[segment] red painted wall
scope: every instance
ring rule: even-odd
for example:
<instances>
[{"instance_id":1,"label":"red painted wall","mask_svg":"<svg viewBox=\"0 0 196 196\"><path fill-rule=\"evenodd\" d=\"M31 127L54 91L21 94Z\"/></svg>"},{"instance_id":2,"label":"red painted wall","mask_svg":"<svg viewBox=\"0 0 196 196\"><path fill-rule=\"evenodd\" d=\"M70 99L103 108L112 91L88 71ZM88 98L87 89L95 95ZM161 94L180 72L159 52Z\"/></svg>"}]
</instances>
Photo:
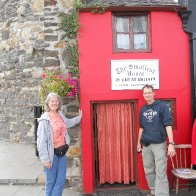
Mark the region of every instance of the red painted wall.
<instances>
[{"instance_id":1,"label":"red painted wall","mask_svg":"<svg viewBox=\"0 0 196 196\"><path fill-rule=\"evenodd\" d=\"M140 107L144 104L141 90L131 90L111 91L111 60L126 59L159 59L160 81L160 89L155 91L155 98L176 98L176 115L177 127L174 133L174 138L176 143L189 143L191 140L191 119L190 86L190 73L189 69L190 65L189 58L189 41L188 36L183 30L181 21L177 13L173 12L159 12L154 11L150 13L151 29L151 52L147 53L112 53L112 15L110 11L103 14L80 13L80 28L78 40L79 42L79 59L80 69L81 107L83 111L82 130L82 158L83 180L84 193L90 193L94 192L94 180L93 149L90 102L97 100L110 100L133 99L137 100L138 115ZM138 183L141 189L147 189L146 182L143 170L141 155L138 156L138 171L139 175Z\"/></svg>"}]
</instances>

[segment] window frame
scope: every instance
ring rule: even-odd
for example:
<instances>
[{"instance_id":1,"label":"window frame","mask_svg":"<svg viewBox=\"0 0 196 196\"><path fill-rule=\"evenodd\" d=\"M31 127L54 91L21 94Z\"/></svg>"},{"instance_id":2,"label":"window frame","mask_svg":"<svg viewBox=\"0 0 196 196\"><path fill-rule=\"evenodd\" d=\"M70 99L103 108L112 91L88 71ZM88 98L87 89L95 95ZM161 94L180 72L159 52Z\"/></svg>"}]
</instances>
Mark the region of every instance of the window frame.
<instances>
[{"instance_id":1,"label":"window frame","mask_svg":"<svg viewBox=\"0 0 196 196\"><path fill-rule=\"evenodd\" d=\"M160 100L166 103L170 110L172 119L172 130L175 131L177 130L177 119L176 104L176 98L160 98L157 100Z\"/></svg>"},{"instance_id":2,"label":"window frame","mask_svg":"<svg viewBox=\"0 0 196 196\"><path fill-rule=\"evenodd\" d=\"M118 53L125 52L129 53L130 52L150 52L151 50L150 40L151 40L150 22L150 16L149 12L137 12L133 13L127 12L123 12L125 13L113 13L112 16L112 43L113 53ZM134 49L133 46L133 29L131 25L130 24L131 31L129 28L129 32L130 38L131 38L132 35L132 39L130 39L130 45L130 49L118 49L117 46L117 40L116 25L117 17L120 17L118 16L129 17L129 21L133 19L134 16L145 16L147 20L146 37L147 43L147 48L145 49Z\"/></svg>"}]
</instances>

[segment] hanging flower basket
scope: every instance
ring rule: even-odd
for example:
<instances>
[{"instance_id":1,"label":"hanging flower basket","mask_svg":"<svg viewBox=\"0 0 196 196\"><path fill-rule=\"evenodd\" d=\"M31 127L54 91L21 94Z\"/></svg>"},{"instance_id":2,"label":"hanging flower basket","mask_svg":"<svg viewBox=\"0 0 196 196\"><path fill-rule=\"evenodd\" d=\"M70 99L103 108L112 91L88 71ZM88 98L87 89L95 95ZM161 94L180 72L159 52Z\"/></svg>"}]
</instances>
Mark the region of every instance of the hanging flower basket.
<instances>
[{"instance_id":1,"label":"hanging flower basket","mask_svg":"<svg viewBox=\"0 0 196 196\"><path fill-rule=\"evenodd\" d=\"M42 79L41 86L39 90L39 94L41 101L42 106L44 106L44 102L47 96L50 92L56 93L61 97L63 98L68 97L73 97L77 95L78 93L78 89L77 85L78 83L78 79L76 78L72 78L71 74L65 75L62 70L52 68L54 69L47 70L41 75Z\"/></svg>"}]
</instances>

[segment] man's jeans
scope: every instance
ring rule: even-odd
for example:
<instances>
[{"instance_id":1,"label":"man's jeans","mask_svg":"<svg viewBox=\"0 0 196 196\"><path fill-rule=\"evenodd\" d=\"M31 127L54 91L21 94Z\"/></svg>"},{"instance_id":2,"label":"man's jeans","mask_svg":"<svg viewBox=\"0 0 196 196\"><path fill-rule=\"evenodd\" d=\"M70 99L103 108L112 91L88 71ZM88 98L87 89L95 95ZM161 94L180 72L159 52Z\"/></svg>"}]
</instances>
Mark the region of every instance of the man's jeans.
<instances>
[{"instance_id":1,"label":"man's jeans","mask_svg":"<svg viewBox=\"0 0 196 196\"><path fill-rule=\"evenodd\" d=\"M66 156L59 157L55 155L54 154L54 159L53 161L52 168L49 169L45 168L44 169L46 177L46 183L45 187L46 191L46 196L62 196L63 191L64 187L64 185L66 178Z\"/></svg>"},{"instance_id":2,"label":"man's jeans","mask_svg":"<svg viewBox=\"0 0 196 196\"><path fill-rule=\"evenodd\" d=\"M152 194L156 196L169 196L169 188L167 176L167 163L166 146L166 142L159 144L151 144L147 147L143 147L142 153L144 169L149 188L150 188Z\"/></svg>"}]
</instances>

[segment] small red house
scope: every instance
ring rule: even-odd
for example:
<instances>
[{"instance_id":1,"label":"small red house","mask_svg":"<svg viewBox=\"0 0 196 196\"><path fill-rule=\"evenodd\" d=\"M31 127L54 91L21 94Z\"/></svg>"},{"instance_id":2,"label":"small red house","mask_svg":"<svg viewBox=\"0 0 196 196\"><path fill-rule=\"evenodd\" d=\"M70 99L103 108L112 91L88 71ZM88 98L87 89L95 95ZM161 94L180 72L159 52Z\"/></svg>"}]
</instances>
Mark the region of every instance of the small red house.
<instances>
[{"instance_id":1,"label":"small red house","mask_svg":"<svg viewBox=\"0 0 196 196\"><path fill-rule=\"evenodd\" d=\"M122 6L110 7L101 14L97 13L92 13L93 8L84 9L80 12L79 19L80 27L78 39L79 53L81 102L81 107L83 111L82 130L82 168L83 186L85 194L92 194L98 188L108 187L112 188L118 185L124 187L128 187L135 186L141 189L146 189L147 187L143 169L141 155L137 154L136 150L137 136L139 125L138 117L140 108L144 103L141 89L144 84L153 84L155 88L155 98L165 100L171 109L173 120L173 130L175 143L191 143L191 106L189 40L188 34L183 30L182 21L178 14L178 10L185 10L186 8L170 1L166 1L170 4L146 4L142 6L135 4L127 6Z\"/></svg>"}]
</instances>

